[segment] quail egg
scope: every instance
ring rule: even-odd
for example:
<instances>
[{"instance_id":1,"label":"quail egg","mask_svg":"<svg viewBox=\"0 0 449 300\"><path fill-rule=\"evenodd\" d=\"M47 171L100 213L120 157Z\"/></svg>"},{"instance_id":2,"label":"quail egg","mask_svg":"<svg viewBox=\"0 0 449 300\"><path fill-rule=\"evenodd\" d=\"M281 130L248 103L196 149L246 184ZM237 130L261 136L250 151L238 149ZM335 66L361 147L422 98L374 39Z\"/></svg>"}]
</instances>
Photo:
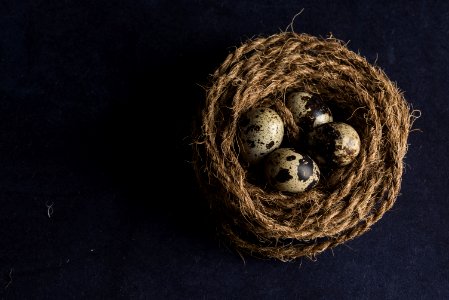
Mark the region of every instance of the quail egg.
<instances>
[{"instance_id":1,"label":"quail egg","mask_svg":"<svg viewBox=\"0 0 449 300\"><path fill-rule=\"evenodd\" d=\"M301 128L306 131L308 131L323 124L328 123L333 121L333 117L330 108L319 98L315 95L309 93L303 92L294 92L287 95L286 105L293 115L296 124Z\"/></svg>"},{"instance_id":2,"label":"quail egg","mask_svg":"<svg viewBox=\"0 0 449 300\"><path fill-rule=\"evenodd\" d=\"M354 160L360 152L361 142L360 138L356 130L348 124L341 122L334 122L332 123L327 123L316 128L308 134L308 138L307 142L309 146L311 156L320 164L324 164L340 166L344 166L349 164L354 161Z\"/></svg>"},{"instance_id":3,"label":"quail egg","mask_svg":"<svg viewBox=\"0 0 449 300\"><path fill-rule=\"evenodd\" d=\"M307 155L298 153L292 148L278 148L267 156L264 162L264 172L268 184L280 191L284 192L297 193L306 191L311 189L317 185L320 177L320 173L318 165L314 162L312 158Z\"/></svg>"},{"instance_id":4,"label":"quail egg","mask_svg":"<svg viewBox=\"0 0 449 300\"><path fill-rule=\"evenodd\" d=\"M283 139L284 133L284 126L283 121L276 111L267 107L258 107L250 110L242 116L239 122L239 138L242 158L251 164L258 163L261 159L279 147Z\"/></svg>"}]
</instances>

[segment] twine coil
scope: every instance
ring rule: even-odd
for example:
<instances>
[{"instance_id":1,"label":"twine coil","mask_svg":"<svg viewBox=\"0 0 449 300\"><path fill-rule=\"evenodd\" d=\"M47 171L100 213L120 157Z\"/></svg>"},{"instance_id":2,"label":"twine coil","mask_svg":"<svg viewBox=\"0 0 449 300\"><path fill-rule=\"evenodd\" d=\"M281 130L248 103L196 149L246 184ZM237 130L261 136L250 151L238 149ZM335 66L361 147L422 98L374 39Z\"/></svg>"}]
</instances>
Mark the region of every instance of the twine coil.
<instances>
[{"instance_id":1,"label":"twine coil","mask_svg":"<svg viewBox=\"0 0 449 300\"><path fill-rule=\"evenodd\" d=\"M232 52L211 76L204 103L200 107L201 112L195 134L193 165L201 189L207 199L222 238L238 251L261 257L272 258L287 261L303 256L313 258L319 253L362 235L392 207L399 193L403 169L403 160L407 150L407 140L413 119L410 109L402 93L380 68L372 65L364 58L348 49L345 43L332 37L320 38L306 34L291 32L284 32L266 37L250 39ZM302 131L294 122L291 114L285 106L285 95L292 90L300 90L320 95L334 111L338 118L354 127L360 135L362 145L360 153L351 165L329 171L317 187L307 192L291 195L274 191L253 179L250 167L239 158L238 138L238 122L241 115L253 107L264 106L274 108L283 118L289 141L301 143Z\"/></svg>"}]
</instances>

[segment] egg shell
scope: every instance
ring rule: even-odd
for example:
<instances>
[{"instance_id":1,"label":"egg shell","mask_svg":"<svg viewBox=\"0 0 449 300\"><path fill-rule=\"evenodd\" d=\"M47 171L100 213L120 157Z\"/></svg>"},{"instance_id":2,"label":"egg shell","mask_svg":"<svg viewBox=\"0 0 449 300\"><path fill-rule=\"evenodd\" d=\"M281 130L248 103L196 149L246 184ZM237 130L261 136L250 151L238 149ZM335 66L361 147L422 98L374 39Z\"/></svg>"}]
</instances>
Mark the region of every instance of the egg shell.
<instances>
[{"instance_id":1,"label":"egg shell","mask_svg":"<svg viewBox=\"0 0 449 300\"><path fill-rule=\"evenodd\" d=\"M252 164L258 163L261 159L279 147L282 142L284 134L284 126L283 121L277 112L271 108L263 107L255 108L250 110L242 116L239 122L239 135L240 153L244 160Z\"/></svg>"},{"instance_id":2,"label":"egg shell","mask_svg":"<svg viewBox=\"0 0 449 300\"><path fill-rule=\"evenodd\" d=\"M311 189L317 185L320 178L320 171L318 166L310 156L296 152L293 148L278 148L267 156L264 163L264 171L266 179L269 185L283 192L297 193L306 191Z\"/></svg>"},{"instance_id":3,"label":"egg shell","mask_svg":"<svg viewBox=\"0 0 449 300\"><path fill-rule=\"evenodd\" d=\"M307 141L310 151L310 155L320 164L324 164L340 166L345 166L353 162L360 152L361 144L360 138L356 130L348 124L341 122L332 122L319 126L309 133Z\"/></svg>"},{"instance_id":4,"label":"egg shell","mask_svg":"<svg viewBox=\"0 0 449 300\"><path fill-rule=\"evenodd\" d=\"M287 97L286 106L291 112L297 125L304 130L307 131L319 126L333 121L332 113L329 107L319 98L315 95L309 93L303 92L291 92Z\"/></svg>"}]
</instances>

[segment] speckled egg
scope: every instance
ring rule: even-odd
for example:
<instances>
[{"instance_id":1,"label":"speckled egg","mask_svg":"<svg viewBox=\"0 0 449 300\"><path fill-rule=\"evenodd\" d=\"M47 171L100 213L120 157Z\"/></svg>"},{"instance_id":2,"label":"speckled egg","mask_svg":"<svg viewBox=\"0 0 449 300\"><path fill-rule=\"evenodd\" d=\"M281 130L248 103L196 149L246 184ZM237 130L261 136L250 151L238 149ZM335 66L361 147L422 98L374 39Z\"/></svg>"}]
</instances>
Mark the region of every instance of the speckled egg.
<instances>
[{"instance_id":1,"label":"speckled egg","mask_svg":"<svg viewBox=\"0 0 449 300\"><path fill-rule=\"evenodd\" d=\"M279 147L282 141L284 133L284 125L282 119L276 111L270 108L262 107L260 108L255 108L249 111L241 117L239 124L240 153L244 160L252 164L259 162L264 157Z\"/></svg>"},{"instance_id":2,"label":"speckled egg","mask_svg":"<svg viewBox=\"0 0 449 300\"><path fill-rule=\"evenodd\" d=\"M333 121L333 117L330 108L319 98L315 95L309 93L303 92L294 92L287 95L286 105L293 115L296 124L301 128L306 131L308 131L323 124L328 123Z\"/></svg>"},{"instance_id":3,"label":"speckled egg","mask_svg":"<svg viewBox=\"0 0 449 300\"><path fill-rule=\"evenodd\" d=\"M309 190L316 186L319 182L320 174L319 168L312 158L307 155L298 153L292 148L278 148L267 156L265 161L264 170L267 182L273 187L280 191L284 192L297 193Z\"/></svg>"},{"instance_id":4,"label":"speckled egg","mask_svg":"<svg viewBox=\"0 0 449 300\"><path fill-rule=\"evenodd\" d=\"M311 156L320 164L324 164L340 166L344 166L349 164L354 161L354 160L360 152L361 142L360 138L356 130L351 126L342 122L335 122L322 125L316 128L308 134L308 143Z\"/></svg>"}]
</instances>

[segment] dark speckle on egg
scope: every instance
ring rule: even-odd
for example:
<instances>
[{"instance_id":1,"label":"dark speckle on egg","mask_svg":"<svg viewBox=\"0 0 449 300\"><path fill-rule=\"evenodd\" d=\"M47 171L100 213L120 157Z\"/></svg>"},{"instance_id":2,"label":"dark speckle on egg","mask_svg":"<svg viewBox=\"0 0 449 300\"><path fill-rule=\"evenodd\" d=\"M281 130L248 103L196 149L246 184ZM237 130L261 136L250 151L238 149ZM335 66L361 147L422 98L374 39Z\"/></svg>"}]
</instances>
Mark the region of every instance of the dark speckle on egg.
<instances>
[{"instance_id":1,"label":"dark speckle on egg","mask_svg":"<svg viewBox=\"0 0 449 300\"><path fill-rule=\"evenodd\" d=\"M245 131L246 135L247 134L252 131L255 132L259 132L261 128L260 125L251 125L247 127Z\"/></svg>"},{"instance_id":2,"label":"dark speckle on egg","mask_svg":"<svg viewBox=\"0 0 449 300\"><path fill-rule=\"evenodd\" d=\"M269 149L273 147L275 143L276 142L273 141L269 142L266 146L267 149Z\"/></svg>"},{"instance_id":3,"label":"dark speckle on egg","mask_svg":"<svg viewBox=\"0 0 449 300\"><path fill-rule=\"evenodd\" d=\"M313 172L313 165L312 167L313 162L311 158L307 156L303 156L303 158L299 160L299 162L297 172L299 180L306 181L312 176Z\"/></svg>"},{"instance_id":4,"label":"dark speckle on egg","mask_svg":"<svg viewBox=\"0 0 449 300\"><path fill-rule=\"evenodd\" d=\"M280 169L274 179L278 182L281 183L283 183L288 181L292 179L293 179L293 177L290 173L288 169Z\"/></svg>"}]
</instances>

